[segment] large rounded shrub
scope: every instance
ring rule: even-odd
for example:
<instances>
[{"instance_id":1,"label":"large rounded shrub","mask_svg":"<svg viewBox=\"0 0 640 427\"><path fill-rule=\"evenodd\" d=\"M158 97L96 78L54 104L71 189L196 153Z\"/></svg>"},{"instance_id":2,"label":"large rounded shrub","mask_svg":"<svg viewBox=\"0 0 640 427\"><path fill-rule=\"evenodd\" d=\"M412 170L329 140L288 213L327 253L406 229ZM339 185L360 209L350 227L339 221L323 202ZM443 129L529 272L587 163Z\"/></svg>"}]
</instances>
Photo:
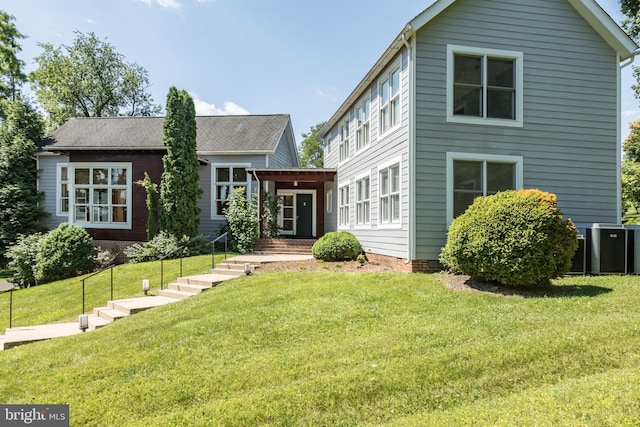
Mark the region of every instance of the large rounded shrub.
<instances>
[{"instance_id":1,"label":"large rounded shrub","mask_svg":"<svg viewBox=\"0 0 640 427\"><path fill-rule=\"evenodd\" d=\"M66 223L62 223L58 228L49 232L42 241L36 259L35 278L40 284L72 277L80 273L91 271L95 265L95 251L92 238L84 228Z\"/></svg>"},{"instance_id":2,"label":"large rounded shrub","mask_svg":"<svg viewBox=\"0 0 640 427\"><path fill-rule=\"evenodd\" d=\"M560 277L569 271L574 253L578 245L576 228L570 219L563 221L562 214L557 208L557 199L555 195L537 190L503 191L487 197L477 198L465 213L456 218L450 226L447 242L440 255L440 262L454 272L466 274L479 279L510 285L535 285L548 283L550 279Z\"/></svg>"},{"instance_id":3,"label":"large rounded shrub","mask_svg":"<svg viewBox=\"0 0 640 427\"><path fill-rule=\"evenodd\" d=\"M312 249L312 253L315 258L326 261L342 261L355 260L362 251L361 245L356 237L351 233L342 231L340 232L329 232L318 239L314 244Z\"/></svg>"}]
</instances>

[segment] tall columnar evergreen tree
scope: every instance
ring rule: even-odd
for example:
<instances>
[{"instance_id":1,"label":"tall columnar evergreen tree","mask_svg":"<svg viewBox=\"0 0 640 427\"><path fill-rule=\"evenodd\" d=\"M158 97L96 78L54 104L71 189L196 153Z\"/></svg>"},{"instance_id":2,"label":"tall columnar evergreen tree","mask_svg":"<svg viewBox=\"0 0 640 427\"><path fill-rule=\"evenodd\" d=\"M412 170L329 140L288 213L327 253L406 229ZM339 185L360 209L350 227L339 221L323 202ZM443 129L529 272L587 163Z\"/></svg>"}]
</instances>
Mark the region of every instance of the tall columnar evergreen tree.
<instances>
[{"instance_id":1,"label":"tall columnar evergreen tree","mask_svg":"<svg viewBox=\"0 0 640 427\"><path fill-rule=\"evenodd\" d=\"M0 124L0 266L6 262L5 254L8 247L16 243L20 235L28 235L41 230L40 221L45 214L39 204L42 199L42 193L37 190L37 167L34 159L37 151L35 142L41 139L44 133L44 126L38 113L25 101L19 97L14 101L4 100L0 101L6 117Z\"/></svg>"},{"instance_id":2,"label":"tall columnar evergreen tree","mask_svg":"<svg viewBox=\"0 0 640 427\"><path fill-rule=\"evenodd\" d=\"M163 127L164 131L163 141L168 150L163 159L164 170L161 179L160 192L160 229L169 233L179 238L183 236L193 237L198 234L200 208L196 204L202 194L202 190L199 185L199 164L196 151L196 134L195 107L192 99L186 91L179 91L173 86L169 91L166 104L166 114Z\"/></svg>"},{"instance_id":3,"label":"tall columnar evergreen tree","mask_svg":"<svg viewBox=\"0 0 640 427\"><path fill-rule=\"evenodd\" d=\"M24 61L18 59L17 55L21 50L21 46L17 41L26 37L18 31L13 21L14 17L0 10L0 98L6 99L15 100L20 92L20 88L27 78L22 69L24 66Z\"/></svg>"}]
</instances>

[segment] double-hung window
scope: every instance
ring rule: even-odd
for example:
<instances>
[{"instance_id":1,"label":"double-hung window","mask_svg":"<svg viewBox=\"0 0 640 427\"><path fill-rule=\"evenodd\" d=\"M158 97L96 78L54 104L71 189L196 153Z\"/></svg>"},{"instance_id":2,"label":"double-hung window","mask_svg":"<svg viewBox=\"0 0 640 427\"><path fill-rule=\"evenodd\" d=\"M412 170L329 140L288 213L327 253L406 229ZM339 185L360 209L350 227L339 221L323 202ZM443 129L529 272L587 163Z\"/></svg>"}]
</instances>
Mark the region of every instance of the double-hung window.
<instances>
[{"instance_id":1,"label":"double-hung window","mask_svg":"<svg viewBox=\"0 0 640 427\"><path fill-rule=\"evenodd\" d=\"M356 109L356 150L359 151L365 148L369 145L370 141L370 100L366 98Z\"/></svg>"},{"instance_id":2,"label":"double-hung window","mask_svg":"<svg viewBox=\"0 0 640 427\"><path fill-rule=\"evenodd\" d=\"M68 216L69 212L70 196L69 168L69 164L57 164L57 214L60 216Z\"/></svg>"},{"instance_id":3,"label":"double-hung window","mask_svg":"<svg viewBox=\"0 0 640 427\"><path fill-rule=\"evenodd\" d=\"M339 141L339 156L340 162L347 160L350 156L349 130L349 120L347 119L340 125L339 136L340 140Z\"/></svg>"},{"instance_id":4,"label":"double-hung window","mask_svg":"<svg viewBox=\"0 0 640 427\"><path fill-rule=\"evenodd\" d=\"M388 167L385 167L379 170L379 198L380 214L379 216L381 224L389 224L400 223L400 168L399 164L395 164Z\"/></svg>"},{"instance_id":5,"label":"double-hung window","mask_svg":"<svg viewBox=\"0 0 640 427\"><path fill-rule=\"evenodd\" d=\"M522 69L523 54L519 52L464 47L448 45L447 119L451 122L475 123L522 127L523 91L523 73Z\"/></svg>"},{"instance_id":6,"label":"double-hung window","mask_svg":"<svg viewBox=\"0 0 640 427\"><path fill-rule=\"evenodd\" d=\"M398 67L389 72L380 83L379 90L380 97L379 102L379 123L380 133L383 134L400 124L400 68Z\"/></svg>"},{"instance_id":7,"label":"double-hung window","mask_svg":"<svg viewBox=\"0 0 640 427\"><path fill-rule=\"evenodd\" d=\"M347 185L340 186L338 196L338 224L340 228L348 228L350 225L350 187L347 183Z\"/></svg>"},{"instance_id":8,"label":"double-hung window","mask_svg":"<svg viewBox=\"0 0 640 427\"><path fill-rule=\"evenodd\" d=\"M484 197L502 191L520 188L522 184L522 170L523 158L518 156L484 155L460 153L447 153L447 171L448 203L447 210L449 222L454 218L463 213L473 202L478 197Z\"/></svg>"},{"instance_id":9,"label":"double-hung window","mask_svg":"<svg viewBox=\"0 0 640 427\"><path fill-rule=\"evenodd\" d=\"M241 187L245 188L246 197L249 198L251 192L249 175L245 169L251 165L214 165L212 173L213 178L212 189L214 192L214 204L213 215L219 217L224 215L224 210L228 207L229 201L229 197L233 195L235 189Z\"/></svg>"},{"instance_id":10,"label":"double-hung window","mask_svg":"<svg viewBox=\"0 0 640 427\"><path fill-rule=\"evenodd\" d=\"M356 181L356 225L370 225L370 179L368 175Z\"/></svg>"},{"instance_id":11,"label":"double-hung window","mask_svg":"<svg viewBox=\"0 0 640 427\"><path fill-rule=\"evenodd\" d=\"M80 225L95 228L122 228L130 226L131 186L131 163L93 164L84 164L78 163L68 169L69 174L68 179L72 179L72 212L71 221Z\"/></svg>"}]
</instances>

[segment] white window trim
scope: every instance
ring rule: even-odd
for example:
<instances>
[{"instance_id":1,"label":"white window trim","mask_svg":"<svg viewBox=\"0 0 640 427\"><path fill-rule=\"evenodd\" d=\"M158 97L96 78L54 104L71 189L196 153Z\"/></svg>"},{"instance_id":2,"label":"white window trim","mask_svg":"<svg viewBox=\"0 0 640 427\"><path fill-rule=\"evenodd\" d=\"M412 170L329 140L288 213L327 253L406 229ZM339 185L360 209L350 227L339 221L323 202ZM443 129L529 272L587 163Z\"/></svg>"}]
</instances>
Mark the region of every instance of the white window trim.
<instances>
[{"instance_id":1,"label":"white window trim","mask_svg":"<svg viewBox=\"0 0 640 427\"><path fill-rule=\"evenodd\" d=\"M514 164L516 166L515 177L515 189L523 188L523 169L524 161L523 156L482 154L472 153L446 152L446 202L447 228L453 220L454 188L454 169L453 167L454 161L478 161L502 163ZM486 174L483 178L483 189L486 189Z\"/></svg>"},{"instance_id":2,"label":"white window trim","mask_svg":"<svg viewBox=\"0 0 640 427\"><path fill-rule=\"evenodd\" d=\"M341 121L338 130L338 157L339 163L343 163L348 161L351 157L351 142L350 119L348 115L347 118ZM345 142L347 144L346 149L346 155L347 156L343 157L344 146ZM347 136L348 137L344 138L343 128L347 129Z\"/></svg>"},{"instance_id":3,"label":"white window trim","mask_svg":"<svg viewBox=\"0 0 640 427\"><path fill-rule=\"evenodd\" d=\"M524 79L523 66L524 54L521 52L482 48L453 45L447 45L447 71L446 118L447 122L456 123L487 125L495 126L518 127L523 127L524 85L523 83ZM465 116L453 114L454 92L454 56L457 54L465 54L491 57L509 59L515 60L515 92L516 96L515 113L515 120L511 119L503 119ZM485 81L483 84L486 87Z\"/></svg>"},{"instance_id":4,"label":"white window trim","mask_svg":"<svg viewBox=\"0 0 640 427\"><path fill-rule=\"evenodd\" d=\"M402 122L403 104L402 99L403 89L403 75L400 58L387 70L383 73L381 78L377 82L377 89L378 93L377 100L377 113L378 135L378 139L379 139L395 131L400 127ZM383 131L382 114L382 92L381 87L384 82L390 80L394 71L399 71L399 88L398 95L399 99L398 106L399 110L398 115L398 123ZM391 104L392 97L390 92L388 104Z\"/></svg>"},{"instance_id":5,"label":"white window trim","mask_svg":"<svg viewBox=\"0 0 640 427\"><path fill-rule=\"evenodd\" d=\"M211 165L211 212L211 220L221 220L225 219L224 214L220 213L221 214L216 213L217 206L216 203L216 187L217 183L216 178L216 168L250 168L252 163L216 163ZM251 182L252 180L251 176L247 173L247 193L246 191L247 200L249 200L252 194Z\"/></svg>"},{"instance_id":6,"label":"white window trim","mask_svg":"<svg viewBox=\"0 0 640 427\"><path fill-rule=\"evenodd\" d=\"M70 217L70 206L71 192L70 183L69 179L66 181L69 194L69 211L65 212L62 211L61 201L62 195L61 190L61 186L63 182L61 179L61 169L66 167L67 169L68 178L70 177L69 163L58 163L56 166L56 216L66 217Z\"/></svg>"},{"instance_id":7,"label":"white window trim","mask_svg":"<svg viewBox=\"0 0 640 427\"><path fill-rule=\"evenodd\" d=\"M371 108L372 104L370 95L368 94L360 100L356 105L354 110L355 122L355 154L357 155L365 151L370 147L372 143L371 136ZM368 143L362 147L358 147L358 139L360 130L364 128L364 123L367 123L368 127ZM358 114L359 109L367 102L369 103L369 115L367 121L361 123Z\"/></svg>"},{"instance_id":8,"label":"white window trim","mask_svg":"<svg viewBox=\"0 0 640 427\"><path fill-rule=\"evenodd\" d=\"M402 159L398 157L377 166L377 217L378 215L377 224L378 229L397 229L402 228L404 215L402 210L404 189L403 186L403 168ZM389 222L382 222L381 208L382 204L381 200L382 196L381 190L380 173L382 170L387 169L398 164L399 170L399 204L400 210L399 215L400 215L398 223L392 220Z\"/></svg>"},{"instance_id":9,"label":"white window trim","mask_svg":"<svg viewBox=\"0 0 640 427\"><path fill-rule=\"evenodd\" d=\"M367 173L360 175L356 176L354 180L354 203L355 209L354 213L355 223L355 229L370 229L372 222L372 205L373 207L372 198L372 185L373 181L372 178L371 173ZM369 222L361 224L358 223L358 183L366 178L370 179L369 180L369 196L368 200L369 204Z\"/></svg>"},{"instance_id":10,"label":"white window trim","mask_svg":"<svg viewBox=\"0 0 640 427\"><path fill-rule=\"evenodd\" d=\"M69 207L68 220L70 224L74 224L91 229L131 229L132 225L132 202L133 196L132 192L133 188L132 175L132 162L71 162L68 164L69 182ZM127 186L126 190L127 198L127 202L126 206L127 212L127 218L125 223L97 223L90 221L77 221L75 217L75 186L75 169L84 169L87 168L127 168ZM88 188L94 188L94 184L90 184ZM83 188L85 185L81 185Z\"/></svg>"},{"instance_id":11,"label":"white window trim","mask_svg":"<svg viewBox=\"0 0 640 427\"><path fill-rule=\"evenodd\" d=\"M345 181L338 184L337 209L337 225L339 230L346 230L351 228L351 221L352 207L351 209L352 201L351 193L352 187L350 181ZM341 191L344 187L348 187L349 202L346 206L348 207L347 224L342 224L340 217L340 209L342 208L341 199Z\"/></svg>"}]
</instances>

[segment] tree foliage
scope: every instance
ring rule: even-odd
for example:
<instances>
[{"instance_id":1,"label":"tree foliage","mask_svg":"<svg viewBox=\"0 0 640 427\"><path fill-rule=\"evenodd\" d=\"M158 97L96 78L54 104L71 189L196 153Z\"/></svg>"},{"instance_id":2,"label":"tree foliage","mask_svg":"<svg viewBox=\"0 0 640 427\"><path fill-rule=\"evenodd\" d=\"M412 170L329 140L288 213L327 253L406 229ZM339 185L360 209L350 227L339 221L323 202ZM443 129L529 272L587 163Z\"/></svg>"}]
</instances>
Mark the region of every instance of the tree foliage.
<instances>
[{"instance_id":1,"label":"tree foliage","mask_svg":"<svg viewBox=\"0 0 640 427\"><path fill-rule=\"evenodd\" d=\"M160 111L160 107L154 104L151 96L147 90L150 85L147 71L136 63L126 62L124 56L118 53L114 46L100 39L93 33L86 34L76 31L76 38L72 45L56 47L49 43L39 44L44 50L35 60L39 68L30 75L38 100L49 115L52 127L56 127L73 117L138 116L157 115Z\"/></svg>"},{"instance_id":2,"label":"tree foliage","mask_svg":"<svg viewBox=\"0 0 640 427\"><path fill-rule=\"evenodd\" d=\"M622 188L623 220L627 223L636 223L638 220L638 212L640 212L640 119L630 123L630 132L623 145L624 155L622 162Z\"/></svg>"},{"instance_id":3,"label":"tree foliage","mask_svg":"<svg viewBox=\"0 0 640 427\"><path fill-rule=\"evenodd\" d=\"M625 19L622 21L622 25L625 30L630 36L636 40L636 41L640 39L640 2L637 0L620 0L621 8L622 13L625 15Z\"/></svg>"},{"instance_id":4,"label":"tree foliage","mask_svg":"<svg viewBox=\"0 0 640 427\"><path fill-rule=\"evenodd\" d=\"M17 242L20 235L27 235L41 230L40 221L45 214L39 204L42 199L42 193L37 190L37 169L35 159L37 149L35 141L42 139L44 126L38 114L29 103L19 97L14 101L4 100L0 101L6 116L0 123L0 265L5 264L5 252L7 248Z\"/></svg>"},{"instance_id":5,"label":"tree foliage","mask_svg":"<svg viewBox=\"0 0 640 427\"><path fill-rule=\"evenodd\" d=\"M245 187L235 187L233 193L227 196L229 203L224 212L231 235L231 240L235 243L236 249L239 253L246 253L252 251L255 244L259 237L259 220L257 204L255 198L247 198Z\"/></svg>"},{"instance_id":6,"label":"tree foliage","mask_svg":"<svg viewBox=\"0 0 640 427\"><path fill-rule=\"evenodd\" d=\"M3 11L0 11L0 98L6 99L15 100L20 91L21 85L26 82L27 76L23 73L24 61L18 60L17 55L21 50L21 46L17 41L26 37L18 31L13 21L14 17Z\"/></svg>"},{"instance_id":7,"label":"tree foliage","mask_svg":"<svg viewBox=\"0 0 640 427\"><path fill-rule=\"evenodd\" d=\"M322 122L310 128L310 133L302 133L303 140L299 149L299 158L301 167L305 167L322 168L324 163L324 151L323 142L318 135L320 131L327 122Z\"/></svg>"},{"instance_id":8,"label":"tree foliage","mask_svg":"<svg viewBox=\"0 0 640 427\"><path fill-rule=\"evenodd\" d=\"M167 95L166 114L163 125L164 131L163 141L168 151L163 157L164 170L162 175L160 189L160 229L178 237L195 237L198 233L200 208L196 204L202 194L202 190L199 185L199 163L196 151L196 134L195 107L192 99L186 91L179 91L173 86Z\"/></svg>"},{"instance_id":9,"label":"tree foliage","mask_svg":"<svg viewBox=\"0 0 640 427\"><path fill-rule=\"evenodd\" d=\"M144 171L144 179L136 183L142 186L146 192L146 204L148 216L146 229L147 233L147 240L150 241L159 233L159 217L158 204L159 200L158 191L158 185L152 181L148 173Z\"/></svg>"}]
</instances>

